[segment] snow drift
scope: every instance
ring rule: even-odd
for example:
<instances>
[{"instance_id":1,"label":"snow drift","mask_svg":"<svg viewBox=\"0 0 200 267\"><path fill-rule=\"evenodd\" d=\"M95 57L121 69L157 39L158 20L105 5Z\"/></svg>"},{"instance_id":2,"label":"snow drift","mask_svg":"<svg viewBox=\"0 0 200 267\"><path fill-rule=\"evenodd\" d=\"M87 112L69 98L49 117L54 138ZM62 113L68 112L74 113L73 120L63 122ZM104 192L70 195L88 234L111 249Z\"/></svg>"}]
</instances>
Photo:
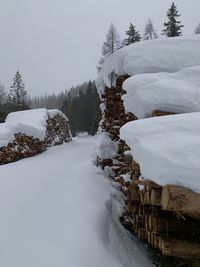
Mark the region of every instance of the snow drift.
<instances>
[{"instance_id":1,"label":"snow drift","mask_svg":"<svg viewBox=\"0 0 200 267\"><path fill-rule=\"evenodd\" d=\"M121 128L120 136L130 147L134 158L140 165L142 176L146 179L152 180L162 185L169 184L174 184L186 186L196 191L200 191L200 179L199 175L200 171L200 112L195 113L191 113L144 119L128 123Z\"/></svg>"}]
</instances>

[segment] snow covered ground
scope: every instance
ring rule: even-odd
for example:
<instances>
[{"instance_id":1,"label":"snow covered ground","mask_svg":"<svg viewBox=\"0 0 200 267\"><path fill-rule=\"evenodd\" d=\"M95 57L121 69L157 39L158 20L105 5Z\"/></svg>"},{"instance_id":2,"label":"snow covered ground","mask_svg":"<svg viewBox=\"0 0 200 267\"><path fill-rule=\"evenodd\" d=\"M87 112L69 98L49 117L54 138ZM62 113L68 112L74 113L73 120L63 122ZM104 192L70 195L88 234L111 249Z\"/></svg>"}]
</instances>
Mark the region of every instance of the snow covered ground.
<instances>
[{"instance_id":1,"label":"snow covered ground","mask_svg":"<svg viewBox=\"0 0 200 267\"><path fill-rule=\"evenodd\" d=\"M0 166L1 175L0 180L0 267L45 267L49 266L56 267L138 267L151 266L144 249L120 224L117 217L121 208L120 203L120 195L102 175L102 171L93 166L92 162L94 158L95 142L91 137L82 137L64 145L52 148L40 155L9 164Z\"/></svg>"}]
</instances>

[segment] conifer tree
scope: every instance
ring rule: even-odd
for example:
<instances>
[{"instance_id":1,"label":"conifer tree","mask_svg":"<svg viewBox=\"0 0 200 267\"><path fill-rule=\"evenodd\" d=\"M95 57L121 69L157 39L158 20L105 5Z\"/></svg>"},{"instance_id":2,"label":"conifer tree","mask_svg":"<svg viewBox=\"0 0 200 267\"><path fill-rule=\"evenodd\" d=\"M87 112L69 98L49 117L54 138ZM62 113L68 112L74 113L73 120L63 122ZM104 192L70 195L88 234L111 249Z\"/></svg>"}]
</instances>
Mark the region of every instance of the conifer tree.
<instances>
[{"instance_id":1,"label":"conifer tree","mask_svg":"<svg viewBox=\"0 0 200 267\"><path fill-rule=\"evenodd\" d=\"M195 34L200 34L200 23L199 23L195 30Z\"/></svg>"},{"instance_id":2,"label":"conifer tree","mask_svg":"<svg viewBox=\"0 0 200 267\"><path fill-rule=\"evenodd\" d=\"M126 36L127 34L128 38L124 39L122 43L122 46L126 46L136 42L138 42L142 39L141 38L139 31L136 30L134 25L131 23L130 22L129 28L126 32Z\"/></svg>"},{"instance_id":3,"label":"conifer tree","mask_svg":"<svg viewBox=\"0 0 200 267\"><path fill-rule=\"evenodd\" d=\"M150 18L149 18L146 23L144 31L143 40L148 40L157 39L158 37L155 30L152 22Z\"/></svg>"},{"instance_id":4,"label":"conifer tree","mask_svg":"<svg viewBox=\"0 0 200 267\"><path fill-rule=\"evenodd\" d=\"M12 86L10 86L10 91L8 95L8 101L11 111L24 110L29 109L29 100L27 95L27 91L25 90L25 86L22 79L22 75L17 70L15 77L14 77Z\"/></svg>"},{"instance_id":5,"label":"conifer tree","mask_svg":"<svg viewBox=\"0 0 200 267\"><path fill-rule=\"evenodd\" d=\"M4 122L7 115L6 104L6 96L5 92L4 85L1 84L1 81L0 83L0 123Z\"/></svg>"},{"instance_id":6,"label":"conifer tree","mask_svg":"<svg viewBox=\"0 0 200 267\"><path fill-rule=\"evenodd\" d=\"M181 21L179 21L176 19L182 15L178 13L177 7L173 1L170 7L167 12L168 21L164 23L164 27L165 27L163 31L162 30L162 34L166 36L167 37L172 37L181 36L182 34L182 30L180 29L184 27L185 26L181 24Z\"/></svg>"},{"instance_id":7,"label":"conifer tree","mask_svg":"<svg viewBox=\"0 0 200 267\"><path fill-rule=\"evenodd\" d=\"M102 49L102 55L98 63L97 69L99 73L100 69L101 71L101 67L105 59L106 58L115 52L120 48L121 48L121 42L120 37L118 33L116 28L113 23L111 23L107 34L106 36L106 40L103 44Z\"/></svg>"}]
</instances>

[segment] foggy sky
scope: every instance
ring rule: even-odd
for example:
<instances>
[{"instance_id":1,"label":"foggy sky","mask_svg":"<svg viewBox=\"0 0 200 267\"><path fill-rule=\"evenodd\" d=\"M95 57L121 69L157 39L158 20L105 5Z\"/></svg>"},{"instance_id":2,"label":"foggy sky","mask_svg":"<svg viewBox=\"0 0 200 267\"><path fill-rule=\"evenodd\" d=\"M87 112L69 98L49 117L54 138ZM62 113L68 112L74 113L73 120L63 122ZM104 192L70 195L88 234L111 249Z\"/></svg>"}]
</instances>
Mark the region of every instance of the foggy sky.
<instances>
[{"instance_id":1,"label":"foggy sky","mask_svg":"<svg viewBox=\"0 0 200 267\"><path fill-rule=\"evenodd\" d=\"M163 22L166 21L166 12L172 1L164 0L52 0L0 0L0 81L9 89L16 71L19 70L23 77L28 93L32 95L40 95L46 93L57 93L70 87L81 83L90 79L94 79L96 75L96 68L97 62L101 54L101 48L108 30L111 20L114 24L123 40L125 33L131 21L142 34L146 20L150 16L159 35L163 27ZM183 29L184 35L192 34L195 28L200 21L199 11L200 9L200 0L177 0L178 9L182 14L181 19L186 28Z\"/></svg>"}]
</instances>

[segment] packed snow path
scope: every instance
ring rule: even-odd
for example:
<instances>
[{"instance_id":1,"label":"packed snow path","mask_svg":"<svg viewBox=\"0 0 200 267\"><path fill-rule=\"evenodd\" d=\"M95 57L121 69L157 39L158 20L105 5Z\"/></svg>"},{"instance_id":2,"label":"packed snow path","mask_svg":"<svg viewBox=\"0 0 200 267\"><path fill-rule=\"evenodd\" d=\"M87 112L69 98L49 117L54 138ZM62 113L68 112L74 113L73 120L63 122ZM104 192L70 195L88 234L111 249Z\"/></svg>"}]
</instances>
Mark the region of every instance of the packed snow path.
<instances>
[{"instance_id":1,"label":"packed snow path","mask_svg":"<svg viewBox=\"0 0 200 267\"><path fill-rule=\"evenodd\" d=\"M114 190L106 179L102 179L102 172L98 170L92 164L95 143L92 138L80 138L64 145L52 148L37 157L25 159L8 165L0 166L0 266L7 267L102 267L122 267L123 257L126 258L126 266L149 266L149 262L140 250L139 246L132 241L125 230L120 230L120 243L115 232L121 229L119 225L116 231L111 224L113 219L109 219L109 210L113 209L110 204L109 199ZM128 256L124 254L122 243L124 241L130 250ZM119 248L124 255L120 258ZM132 257L137 254L138 260ZM112 246L112 239L115 244Z\"/></svg>"}]
</instances>

